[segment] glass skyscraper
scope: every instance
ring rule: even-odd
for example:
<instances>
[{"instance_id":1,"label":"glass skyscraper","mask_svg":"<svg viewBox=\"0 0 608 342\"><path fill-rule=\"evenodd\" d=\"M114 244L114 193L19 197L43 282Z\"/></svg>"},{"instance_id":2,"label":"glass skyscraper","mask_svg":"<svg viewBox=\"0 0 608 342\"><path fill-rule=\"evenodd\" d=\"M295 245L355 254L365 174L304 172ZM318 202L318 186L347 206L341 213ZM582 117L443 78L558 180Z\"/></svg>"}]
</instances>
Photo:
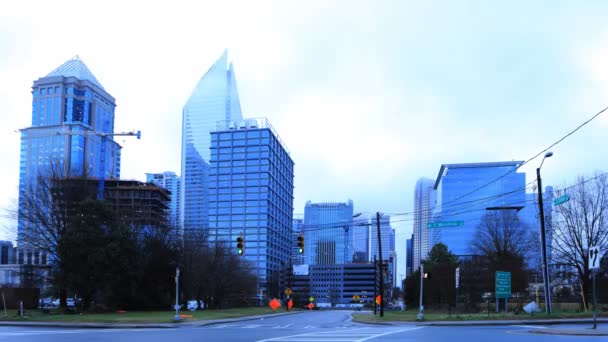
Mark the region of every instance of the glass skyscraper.
<instances>
[{"instance_id":1,"label":"glass skyscraper","mask_svg":"<svg viewBox=\"0 0 608 342\"><path fill-rule=\"evenodd\" d=\"M218 130L211 133L211 151L209 181L209 237L211 242L224 242L230 247L234 248L237 237L242 234L244 238L244 258L252 263L258 279L258 294L265 295L272 280L279 271L288 267L294 241L292 236L294 164L285 146L274 129L266 119L247 119L240 121L227 121L218 125Z\"/></svg>"},{"instance_id":2,"label":"glass skyscraper","mask_svg":"<svg viewBox=\"0 0 608 342\"><path fill-rule=\"evenodd\" d=\"M417 270L420 264L420 259L424 260L428 254L430 250L429 236L427 226L431 218L436 199L436 193L433 189L434 184L433 180L426 178L421 178L417 181L414 196L414 216L413 239L412 266L414 271Z\"/></svg>"},{"instance_id":3,"label":"glass skyscraper","mask_svg":"<svg viewBox=\"0 0 608 342\"><path fill-rule=\"evenodd\" d=\"M305 206L304 217L304 225L303 229L305 241L304 264L342 264L352 262L353 254L353 214L354 210L353 201L350 200L345 203L312 203L308 201Z\"/></svg>"},{"instance_id":4,"label":"glass skyscraper","mask_svg":"<svg viewBox=\"0 0 608 342\"><path fill-rule=\"evenodd\" d=\"M173 172L165 172L161 173L146 173L146 182L153 183L170 191L171 193L168 214L168 220L172 228L177 228L181 226L180 219L180 209L181 187L181 183L180 178Z\"/></svg>"},{"instance_id":5,"label":"glass skyscraper","mask_svg":"<svg viewBox=\"0 0 608 342\"><path fill-rule=\"evenodd\" d=\"M69 60L47 75L35 81L32 88L32 126L21 130L20 176L19 185L19 204L21 213L25 197L29 193L36 191L40 176L85 176L93 178L118 179L120 175L120 154L121 146L109 136L105 137L105 143L101 143L102 139L97 133L114 133L114 123L115 100L104 88L79 57L77 56ZM27 218L20 215L18 225L18 244L26 243L28 236Z\"/></svg>"},{"instance_id":6,"label":"glass skyscraper","mask_svg":"<svg viewBox=\"0 0 608 342\"><path fill-rule=\"evenodd\" d=\"M222 55L199 81L183 109L182 133L181 186L182 201L180 219L185 229L203 229L208 227L208 178L210 158L210 133L217 130L217 122L238 121L242 119L241 111L234 72L232 64L228 64L227 50Z\"/></svg>"},{"instance_id":7,"label":"glass skyscraper","mask_svg":"<svg viewBox=\"0 0 608 342\"><path fill-rule=\"evenodd\" d=\"M437 243L441 242L448 246L449 250L456 255L464 256L473 254L470 245L483 215L489 210L522 210L526 205L526 190L525 173L519 173L514 170L524 161L471 163L461 164L446 164L442 165L434 185L437 199L437 205L427 227L431 236L430 248Z\"/></svg>"}]
</instances>

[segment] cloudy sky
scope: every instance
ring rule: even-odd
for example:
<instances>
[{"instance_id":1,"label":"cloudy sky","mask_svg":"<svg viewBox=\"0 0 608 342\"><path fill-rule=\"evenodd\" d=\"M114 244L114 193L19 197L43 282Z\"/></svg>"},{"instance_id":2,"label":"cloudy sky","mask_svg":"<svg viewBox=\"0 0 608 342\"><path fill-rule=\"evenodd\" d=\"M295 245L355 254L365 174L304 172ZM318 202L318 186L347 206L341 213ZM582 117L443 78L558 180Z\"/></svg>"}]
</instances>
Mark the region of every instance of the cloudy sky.
<instances>
[{"instance_id":1,"label":"cloudy sky","mask_svg":"<svg viewBox=\"0 0 608 342\"><path fill-rule=\"evenodd\" d=\"M108 91L117 99L116 131L142 130L142 140L123 139L122 178L142 180L145 172L179 171L181 110L196 82L227 47L234 62L243 112L248 117L267 116L289 148L296 165L295 214L303 212L305 201L354 201L356 212L411 213L415 181L421 177L435 178L442 163L527 160L608 105L608 3L601 1L296 1L97 1L48 1L2 1L0 5L0 174L3 183L0 208L14 208L18 185L19 135L14 130L31 125L31 83L78 53ZM608 169L608 112L553 149L555 156L542 167L545 184L564 185L574 182L577 176ZM405 240L412 230L411 216L402 216L394 222L401 270ZM11 238L11 222L5 221L0 238ZM531 176L539 160L522 169Z\"/></svg>"}]
</instances>

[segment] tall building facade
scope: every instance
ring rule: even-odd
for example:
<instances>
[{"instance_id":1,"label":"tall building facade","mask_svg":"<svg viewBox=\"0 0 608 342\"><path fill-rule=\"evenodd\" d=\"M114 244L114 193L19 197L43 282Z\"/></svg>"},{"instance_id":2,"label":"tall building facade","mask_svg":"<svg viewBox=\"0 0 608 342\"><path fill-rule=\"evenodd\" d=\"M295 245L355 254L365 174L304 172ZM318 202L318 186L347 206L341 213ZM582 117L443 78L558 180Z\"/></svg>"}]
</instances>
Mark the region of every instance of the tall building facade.
<instances>
[{"instance_id":1,"label":"tall building facade","mask_svg":"<svg viewBox=\"0 0 608 342\"><path fill-rule=\"evenodd\" d=\"M381 238L382 256L382 260L389 260L391 253L391 235L392 229L390 221L390 215L380 214L380 228ZM370 234L370 261L374 261L374 257L378 260L380 260L378 241L378 229L377 220L376 216L373 216L370 221L371 225Z\"/></svg>"},{"instance_id":2,"label":"tall building facade","mask_svg":"<svg viewBox=\"0 0 608 342\"><path fill-rule=\"evenodd\" d=\"M211 134L211 151L209 181L209 237L211 242L222 241L232 245L240 234L244 237L244 258L251 262L258 278L258 294L265 295L276 272L288 266L293 244L292 237L294 164L285 146L274 129L266 119L249 119L237 122L230 121L219 125L219 129Z\"/></svg>"},{"instance_id":3,"label":"tall building facade","mask_svg":"<svg viewBox=\"0 0 608 342\"><path fill-rule=\"evenodd\" d=\"M160 173L146 173L146 182L155 184L166 189L170 192L170 201L168 211L168 221L171 226L175 228L181 227L180 215L181 183L180 177L173 172L167 172Z\"/></svg>"},{"instance_id":4,"label":"tall building facade","mask_svg":"<svg viewBox=\"0 0 608 342\"><path fill-rule=\"evenodd\" d=\"M210 133L218 129L217 122L240 121L242 117L235 76L232 63L228 64L227 50L221 56L199 81L183 109L182 126L181 186L180 221L185 229L204 229L209 227L208 217L209 213L208 198L210 151Z\"/></svg>"},{"instance_id":5,"label":"tall building facade","mask_svg":"<svg viewBox=\"0 0 608 342\"><path fill-rule=\"evenodd\" d=\"M417 270L420 264L420 259L424 260L428 254L431 248L427 226L431 219L436 200L436 193L433 188L434 184L433 180L426 178L421 178L417 181L414 196L414 216L413 239L413 262L412 260L413 271Z\"/></svg>"},{"instance_id":6,"label":"tall building facade","mask_svg":"<svg viewBox=\"0 0 608 342\"><path fill-rule=\"evenodd\" d=\"M412 245L413 237L413 233L411 238L406 240L406 278L411 276L410 275L412 274L413 270L413 249Z\"/></svg>"},{"instance_id":7,"label":"tall building facade","mask_svg":"<svg viewBox=\"0 0 608 342\"><path fill-rule=\"evenodd\" d=\"M114 124L115 100L104 88L80 58L77 56L69 60L47 75L35 81L32 88L32 122L30 127L21 130L21 142L19 188L19 212L25 214L26 196L36 192L41 178L50 176L71 177L85 176L93 178L118 179L120 175L120 158L121 146L112 139L111 135L101 138L105 134L114 133ZM18 220L18 246L23 247L27 240L36 238L29 235L27 217L20 213Z\"/></svg>"},{"instance_id":8,"label":"tall building facade","mask_svg":"<svg viewBox=\"0 0 608 342\"><path fill-rule=\"evenodd\" d=\"M518 211L526 207L526 192L525 173L516 172L516 170L524 161L473 163L459 164L442 164L433 188L437 194L437 207L427 227L432 236L431 245L441 242L448 246L449 250L456 255L465 256L474 254L470 246L476 230L484 214L489 210L513 210Z\"/></svg>"},{"instance_id":9,"label":"tall building facade","mask_svg":"<svg viewBox=\"0 0 608 342\"><path fill-rule=\"evenodd\" d=\"M305 204L304 217L305 255L304 260L305 264L338 264L351 263L353 256L353 217L354 207L352 199L345 202L312 203L310 200Z\"/></svg>"}]
</instances>

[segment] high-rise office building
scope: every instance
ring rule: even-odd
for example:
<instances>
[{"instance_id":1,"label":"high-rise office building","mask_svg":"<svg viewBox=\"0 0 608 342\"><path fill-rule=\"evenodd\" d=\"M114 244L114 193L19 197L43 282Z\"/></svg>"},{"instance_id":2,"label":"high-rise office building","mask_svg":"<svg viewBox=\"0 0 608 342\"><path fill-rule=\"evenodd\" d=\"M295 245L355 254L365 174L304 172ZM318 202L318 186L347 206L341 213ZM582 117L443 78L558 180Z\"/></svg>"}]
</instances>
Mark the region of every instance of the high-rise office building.
<instances>
[{"instance_id":1,"label":"high-rise office building","mask_svg":"<svg viewBox=\"0 0 608 342\"><path fill-rule=\"evenodd\" d=\"M417 270L420 264L420 259L424 260L428 254L432 246L430 246L429 237L427 227L433 214L433 208L435 207L436 193L433 189L434 181L427 178L421 178L417 181L414 196L414 216L413 239L413 258L412 263L413 271Z\"/></svg>"},{"instance_id":2,"label":"high-rise office building","mask_svg":"<svg viewBox=\"0 0 608 342\"><path fill-rule=\"evenodd\" d=\"M413 233L411 238L406 240L406 277L410 277L413 271L413 250L412 243L414 238Z\"/></svg>"},{"instance_id":3,"label":"high-rise office building","mask_svg":"<svg viewBox=\"0 0 608 342\"><path fill-rule=\"evenodd\" d=\"M217 130L217 123L234 120L239 122L242 118L235 76L232 63L228 63L226 50L221 56L199 81L183 109L182 128L181 186L181 190L180 221L185 229L204 229L208 227L208 178L210 158L210 133Z\"/></svg>"},{"instance_id":4,"label":"high-rise office building","mask_svg":"<svg viewBox=\"0 0 608 342\"><path fill-rule=\"evenodd\" d=\"M526 192L525 173L515 172L518 167L523 161L472 163L460 164L442 164L433 189L437 192L437 204L432 221L426 225L432 236L432 245L441 242L445 244L451 252L459 256L472 255L471 244L472 240L484 214L490 210L513 210L517 212L526 206Z\"/></svg>"},{"instance_id":5,"label":"high-rise office building","mask_svg":"<svg viewBox=\"0 0 608 342\"><path fill-rule=\"evenodd\" d=\"M258 294L265 295L275 274L288 266L292 248L293 196L294 164L285 146L274 129L266 119L248 119L237 122L231 121L220 124L217 131L211 133L211 151L209 181L209 238L211 242L222 241L232 245L240 234L244 239L244 258L251 262L258 278Z\"/></svg>"},{"instance_id":6,"label":"high-rise office building","mask_svg":"<svg viewBox=\"0 0 608 342\"><path fill-rule=\"evenodd\" d=\"M64 177L78 177L85 176L93 178L116 179L120 177L120 158L121 146L112 139L111 135L103 137L101 135L114 132L114 122L115 100L103 87L80 58L77 56L69 60L47 75L35 81L32 88L32 126L21 130L21 141L19 195L18 246L24 247L28 240L37 238L31 236L25 206L26 196L37 191L41 177L55 176Z\"/></svg>"},{"instance_id":7,"label":"high-rise office building","mask_svg":"<svg viewBox=\"0 0 608 342\"><path fill-rule=\"evenodd\" d=\"M390 215L380 214L380 228L381 238L382 256L382 260L389 260L391 252L390 248L391 246L391 235L392 229L390 221ZM374 261L374 256L377 260L381 260L380 259L378 244L378 228L376 216L374 215L370 221L371 225L370 236L370 261Z\"/></svg>"},{"instance_id":8,"label":"high-rise office building","mask_svg":"<svg viewBox=\"0 0 608 342\"><path fill-rule=\"evenodd\" d=\"M353 256L353 216L354 208L352 199L347 202L343 202L313 203L309 201L305 204L304 221L305 251L304 264L338 264L351 263Z\"/></svg>"},{"instance_id":9,"label":"high-rise office building","mask_svg":"<svg viewBox=\"0 0 608 342\"><path fill-rule=\"evenodd\" d=\"M172 227L177 228L181 226L180 215L181 182L180 177L173 172L167 172L160 173L146 173L146 182L155 184L166 189L171 193L168 214L168 222Z\"/></svg>"}]
</instances>

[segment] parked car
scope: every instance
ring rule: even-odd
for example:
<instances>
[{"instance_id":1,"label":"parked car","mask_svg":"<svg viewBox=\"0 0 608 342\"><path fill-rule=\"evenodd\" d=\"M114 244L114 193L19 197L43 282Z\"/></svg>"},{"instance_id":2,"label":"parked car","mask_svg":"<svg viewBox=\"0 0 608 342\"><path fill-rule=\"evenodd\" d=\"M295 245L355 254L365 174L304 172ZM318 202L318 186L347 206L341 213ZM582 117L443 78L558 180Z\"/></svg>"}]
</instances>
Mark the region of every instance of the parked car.
<instances>
[{"instance_id":1,"label":"parked car","mask_svg":"<svg viewBox=\"0 0 608 342\"><path fill-rule=\"evenodd\" d=\"M54 299L50 297L45 297L47 298L40 298L39 301L39 307L42 308L50 308L58 306L54 304Z\"/></svg>"},{"instance_id":2,"label":"parked car","mask_svg":"<svg viewBox=\"0 0 608 342\"><path fill-rule=\"evenodd\" d=\"M193 311L197 310L198 306L198 304L196 300L189 300L187 303L187 309L191 311Z\"/></svg>"}]
</instances>

